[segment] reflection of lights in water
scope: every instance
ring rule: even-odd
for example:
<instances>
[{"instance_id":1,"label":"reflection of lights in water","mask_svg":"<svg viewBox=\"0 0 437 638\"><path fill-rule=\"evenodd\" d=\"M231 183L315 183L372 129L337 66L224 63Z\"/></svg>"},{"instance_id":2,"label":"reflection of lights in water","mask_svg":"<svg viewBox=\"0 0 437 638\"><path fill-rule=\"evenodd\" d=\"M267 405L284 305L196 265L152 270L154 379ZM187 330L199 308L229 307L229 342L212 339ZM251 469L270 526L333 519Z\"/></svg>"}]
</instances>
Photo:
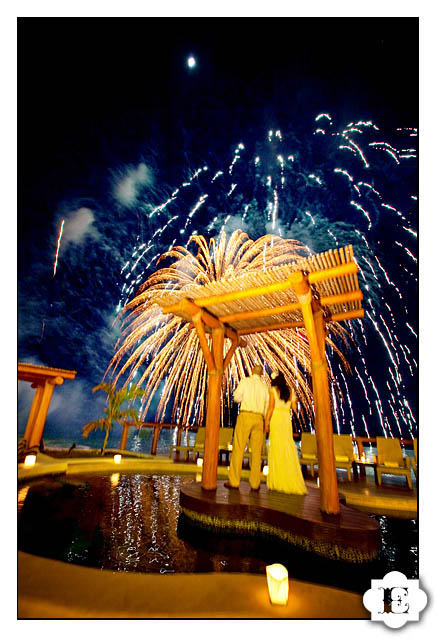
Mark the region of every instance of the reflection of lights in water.
<instances>
[{"instance_id":1,"label":"reflection of lights in water","mask_svg":"<svg viewBox=\"0 0 437 638\"><path fill-rule=\"evenodd\" d=\"M169 476L155 475L121 475L118 484L114 487L110 475L100 476L88 475L74 491L80 501L58 501L58 508L52 514L57 525L63 521L70 521L74 510L76 532L71 539L71 527L58 537L55 544L59 551L56 559L106 570L151 573L194 573L215 571L265 573L266 561L271 560L270 549L264 556L265 538L258 540L248 538L232 540L219 535L205 545L197 544L190 525L184 517L180 518L180 489L193 482L192 475ZM398 521L383 518L382 522L383 532L383 560L390 559L389 567L403 572L409 578L417 578L417 524L413 521ZM35 520L36 530L49 530L54 521L50 515L43 521L41 516ZM350 580L339 582L340 576L334 573L329 575L333 586L351 586ZM326 577L326 567L323 560L320 569L316 566L312 573L315 578ZM34 534L33 554L38 555L42 534ZM295 565L304 580L308 570L307 564L299 565L299 559ZM361 578L359 569L351 568L352 580ZM28 485L19 490L21 501L25 496ZM38 485L32 483L27 498L31 498L34 484L38 494ZM46 484L46 478L40 482Z\"/></svg>"},{"instance_id":2,"label":"reflection of lights in water","mask_svg":"<svg viewBox=\"0 0 437 638\"><path fill-rule=\"evenodd\" d=\"M110 475L111 485L115 487L118 485L120 477L120 474L118 473L114 473Z\"/></svg>"},{"instance_id":3,"label":"reflection of lights in water","mask_svg":"<svg viewBox=\"0 0 437 638\"><path fill-rule=\"evenodd\" d=\"M20 513L23 506L30 486L26 485L19 489L18 494L18 514Z\"/></svg>"}]
</instances>

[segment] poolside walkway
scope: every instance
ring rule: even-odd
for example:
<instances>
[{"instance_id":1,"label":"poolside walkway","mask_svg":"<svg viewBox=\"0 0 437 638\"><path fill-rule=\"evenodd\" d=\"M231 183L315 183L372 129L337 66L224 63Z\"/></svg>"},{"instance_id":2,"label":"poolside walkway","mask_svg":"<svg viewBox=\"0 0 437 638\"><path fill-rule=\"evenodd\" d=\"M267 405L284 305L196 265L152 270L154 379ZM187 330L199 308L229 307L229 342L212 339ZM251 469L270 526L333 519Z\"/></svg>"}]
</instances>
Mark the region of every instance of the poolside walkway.
<instances>
[{"instance_id":1,"label":"poolside walkway","mask_svg":"<svg viewBox=\"0 0 437 638\"><path fill-rule=\"evenodd\" d=\"M55 561L19 552L18 557L18 618L51 619L153 618L208 619L226 618L255 619L286 618L317 619L362 619L371 617L363 605L361 595L334 588L289 579L289 603L284 607L270 604L265 576L245 573L171 574L163 575L104 571Z\"/></svg>"}]
</instances>

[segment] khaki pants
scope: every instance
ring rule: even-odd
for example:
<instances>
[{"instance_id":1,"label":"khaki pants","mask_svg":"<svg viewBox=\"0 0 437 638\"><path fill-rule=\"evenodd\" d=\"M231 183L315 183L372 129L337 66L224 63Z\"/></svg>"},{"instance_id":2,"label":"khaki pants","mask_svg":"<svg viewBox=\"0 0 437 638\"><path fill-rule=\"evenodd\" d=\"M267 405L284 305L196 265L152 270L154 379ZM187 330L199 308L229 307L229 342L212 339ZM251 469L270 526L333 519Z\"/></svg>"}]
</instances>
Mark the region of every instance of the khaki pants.
<instances>
[{"instance_id":1,"label":"khaki pants","mask_svg":"<svg viewBox=\"0 0 437 638\"><path fill-rule=\"evenodd\" d=\"M261 452L264 435L263 430L263 415L246 412L242 412L238 415L234 434L232 454L231 457L229 475L229 482L231 486L238 487L240 483L243 455L247 442L250 436L250 446L252 455L249 479L250 486L255 489L259 488L261 477Z\"/></svg>"}]
</instances>

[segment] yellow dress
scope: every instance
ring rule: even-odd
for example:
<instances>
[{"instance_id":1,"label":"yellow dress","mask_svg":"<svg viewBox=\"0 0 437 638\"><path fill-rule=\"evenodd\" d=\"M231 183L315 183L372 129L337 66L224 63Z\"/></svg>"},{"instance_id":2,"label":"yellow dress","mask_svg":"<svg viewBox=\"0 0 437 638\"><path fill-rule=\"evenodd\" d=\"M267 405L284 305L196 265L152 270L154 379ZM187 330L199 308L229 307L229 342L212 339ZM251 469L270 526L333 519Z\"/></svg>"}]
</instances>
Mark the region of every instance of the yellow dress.
<instances>
[{"instance_id":1,"label":"yellow dress","mask_svg":"<svg viewBox=\"0 0 437 638\"><path fill-rule=\"evenodd\" d=\"M296 447L293 439L291 419L291 399L287 402L281 401L278 390L274 387L272 388L275 398L275 405L270 422L270 429L269 440L267 485L268 489L291 494L305 495L307 491L303 478Z\"/></svg>"}]
</instances>

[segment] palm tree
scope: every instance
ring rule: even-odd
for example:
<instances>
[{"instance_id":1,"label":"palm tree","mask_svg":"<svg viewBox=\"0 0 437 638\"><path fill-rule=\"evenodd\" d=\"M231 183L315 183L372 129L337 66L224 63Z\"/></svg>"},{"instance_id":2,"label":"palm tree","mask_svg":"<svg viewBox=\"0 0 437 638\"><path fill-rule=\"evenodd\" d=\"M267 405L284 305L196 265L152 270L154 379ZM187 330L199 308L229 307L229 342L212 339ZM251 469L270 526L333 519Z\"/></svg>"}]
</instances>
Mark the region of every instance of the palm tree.
<instances>
[{"instance_id":1,"label":"palm tree","mask_svg":"<svg viewBox=\"0 0 437 638\"><path fill-rule=\"evenodd\" d=\"M122 404L126 401L131 402L143 396L145 391L135 385L128 386L116 391L113 385L109 383L101 383L93 388L93 393L98 390L102 390L108 394L108 404L104 411L106 416L88 423L82 428L82 437L87 438L90 433L99 429L106 430L104 441L101 452L103 456L105 449L109 434L112 429L114 422L119 422L122 426L124 420L133 420L136 424L138 423L137 410L133 408L122 409Z\"/></svg>"}]
</instances>

